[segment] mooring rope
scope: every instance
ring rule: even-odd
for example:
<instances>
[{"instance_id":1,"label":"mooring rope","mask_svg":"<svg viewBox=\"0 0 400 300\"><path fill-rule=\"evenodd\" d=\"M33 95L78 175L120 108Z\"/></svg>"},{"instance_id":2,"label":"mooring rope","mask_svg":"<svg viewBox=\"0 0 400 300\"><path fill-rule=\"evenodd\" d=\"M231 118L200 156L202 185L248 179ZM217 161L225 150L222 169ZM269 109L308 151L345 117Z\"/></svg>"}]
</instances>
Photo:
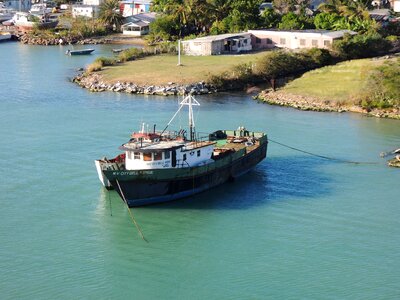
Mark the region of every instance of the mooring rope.
<instances>
[{"instance_id":1,"label":"mooring rope","mask_svg":"<svg viewBox=\"0 0 400 300\"><path fill-rule=\"evenodd\" d=\"M130 209L126 199L123 193L118 180L116 180L116 182L121 193L123 199L126 205L128 211L130 215L131 219L136 227L141 237L144 241L148 242L144 236L142 232L140 227L136 221Z\"/></svg>"},{"instance_id":2,"label":"mooring rope","mask_svg":"<svg viewBox=\"0 0 400 300\"><path fill-rule=\"evenodd\" d=\"M300 152L313 156L321 158L328 160L335 161L343 163L356 164L378 164L378 162L363 162L346 160L338 158L330 157L322 155L317 154L307 151L294 147L282 143L268 138L268 141L296 151Z\"/></svg>"}]
</instances>

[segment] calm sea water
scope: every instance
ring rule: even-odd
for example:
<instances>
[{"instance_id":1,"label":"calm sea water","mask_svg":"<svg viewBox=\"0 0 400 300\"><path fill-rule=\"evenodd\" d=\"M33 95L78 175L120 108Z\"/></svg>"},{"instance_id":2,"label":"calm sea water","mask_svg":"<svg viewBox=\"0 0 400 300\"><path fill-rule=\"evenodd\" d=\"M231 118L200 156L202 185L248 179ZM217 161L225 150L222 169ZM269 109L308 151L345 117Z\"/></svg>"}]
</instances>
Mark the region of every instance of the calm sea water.
<instances>
[{"instance_id":1,"label":"calm sea water","mask_svg":"<svg viewBox=\"0 0 400 300\"><path fill-rule=\"evenodd\" d=\"M16 43L2 43L0 47L0 291L2 299L285 299L400 299L400 170L387 168L378 153L400 147L400 122L366 117L354 114L316 113L258 104L247 95L239 93L197 97L202 105L196 113L198 130L206 132L221 128L236 128L241 124L250 129L268 132L271 139L323 155L352 160L379 162L373 165L353 165L319 159L270 143L267 159L241 179L187 199L171 203L132 210L149 243L142 242L131 221L127 210L115 192L107 192L99 185L93 159L116 154L118 146L126 141L131 131L137 130L142 121L163 126L176 110L178 99L110 93L93 94L67 81L78 68L92 61L95 56L69 57L64 54L66 47L27 46ZM111 55L111 46L96 46L96 55ZM186 116L182 116L175 125L186 123Z\"/></svg>"}]
</instances>

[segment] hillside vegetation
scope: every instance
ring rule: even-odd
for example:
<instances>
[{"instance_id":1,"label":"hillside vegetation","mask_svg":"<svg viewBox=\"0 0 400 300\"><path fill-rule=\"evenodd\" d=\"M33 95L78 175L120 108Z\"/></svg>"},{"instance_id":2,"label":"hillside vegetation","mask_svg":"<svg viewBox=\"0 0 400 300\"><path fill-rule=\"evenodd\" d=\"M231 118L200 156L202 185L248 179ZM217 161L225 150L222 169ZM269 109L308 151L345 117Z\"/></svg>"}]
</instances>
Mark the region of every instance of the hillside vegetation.
<instances>
[{"instance_id":1,"label":"hillside vegetation","mask_svg":"<svg viewBox=\"0 0 400 300\"><path fill-rule=\"evenodd\" d=\"M398 58L392 58L390 59L362 59L343 62L333 66L327 66L307 72L302 76L286 85L282 91L297 95L314 97L326 102L326 100L339 102L343 104L352 104L359 105L365 108L372 108L377 107L382 108L396 106L400 106L400 63Z\"/></svg>"}]
</instances>

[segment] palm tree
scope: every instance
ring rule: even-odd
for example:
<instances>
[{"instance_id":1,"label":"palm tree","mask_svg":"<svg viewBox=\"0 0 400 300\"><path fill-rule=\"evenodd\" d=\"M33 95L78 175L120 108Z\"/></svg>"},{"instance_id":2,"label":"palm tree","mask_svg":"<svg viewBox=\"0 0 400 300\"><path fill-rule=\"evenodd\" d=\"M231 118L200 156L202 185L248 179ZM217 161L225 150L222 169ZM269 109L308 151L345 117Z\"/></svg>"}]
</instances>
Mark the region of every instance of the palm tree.
<instances>
[{"instance_id":1,"label":"palm tree","mask_svg":"<svg viewBox=\"0 0 400 300\"><path fill-rule=\"evenodd\" d=\"M119 10L119 1L117 0L105 0L100 6L99 17L101 21L105 23L105 25L109 28L114 28L119 31L120 25L121 27L123 21L123 17Z\"/></svg>"}]
</instances>

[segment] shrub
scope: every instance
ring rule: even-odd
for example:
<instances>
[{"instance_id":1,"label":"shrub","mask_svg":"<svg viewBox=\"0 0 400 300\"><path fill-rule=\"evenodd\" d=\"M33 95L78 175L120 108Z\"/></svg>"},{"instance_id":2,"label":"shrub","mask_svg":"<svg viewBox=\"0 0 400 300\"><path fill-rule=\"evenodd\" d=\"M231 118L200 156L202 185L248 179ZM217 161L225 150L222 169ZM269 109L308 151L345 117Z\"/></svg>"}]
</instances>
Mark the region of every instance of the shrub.
<instances>
[{"instance_id":1,"label":"shrub","mask_svg":"<svg viewBox=\"0 0 400 300\"><path fill-rule=\"evenodd\" d=\"M334 41L333 46L334 51L336 51L338 56L345 59L351 59L372 57L387 52L391 47L391 43L383 38L382 36L376 33L372 33L368 34L351 36L346 34L343 39L338 41Z\"/></svg>"},{"instance_id":2,"label":"shrub","mask_svg":"<svg viewBox=\"0 0 400 300\"><path fill-rule=\"evenodd\" d=\"M129 61L134 60L138 58L143 56L144 54L142 49L134 48L129 48L119 53L118 58L121 62Z\"/></svg>"},{"instance_id":3,"label":"shrub","mask_svg":"<svg viewBox=\"0 0 400 300\"><path fill-rule=\"evenodd\" d=\"M96 61L92 63L87 66L86 71L89 73L95 72L97 71L101 71L102 67L103 66L101 62L97 61L96 63Z\"/></svg>"},{"instance_id":4,"label":"shrub","mask_svg":"<svg viewBox=\"0 0 400 300\"><path fill-rule=\"evenodd\" d=\"M115 65L117 62L115 58L102 57L98 57L94 62L94 63L98 63L101 64L102 68L104 66L108 66Z\"/></svg>"},{"instance_id":5,"label":"shrub","mask_svg":"<svg viewBox=\"0 0 400 300\"><path fill-rule=\"evenodd\" d=\"M362 94L360 105L365 108L369 109L377 107L377 108L400 107L400 58L395 61L388 61L368 74L363 96Z\"/></svg>"}]
</instances>

